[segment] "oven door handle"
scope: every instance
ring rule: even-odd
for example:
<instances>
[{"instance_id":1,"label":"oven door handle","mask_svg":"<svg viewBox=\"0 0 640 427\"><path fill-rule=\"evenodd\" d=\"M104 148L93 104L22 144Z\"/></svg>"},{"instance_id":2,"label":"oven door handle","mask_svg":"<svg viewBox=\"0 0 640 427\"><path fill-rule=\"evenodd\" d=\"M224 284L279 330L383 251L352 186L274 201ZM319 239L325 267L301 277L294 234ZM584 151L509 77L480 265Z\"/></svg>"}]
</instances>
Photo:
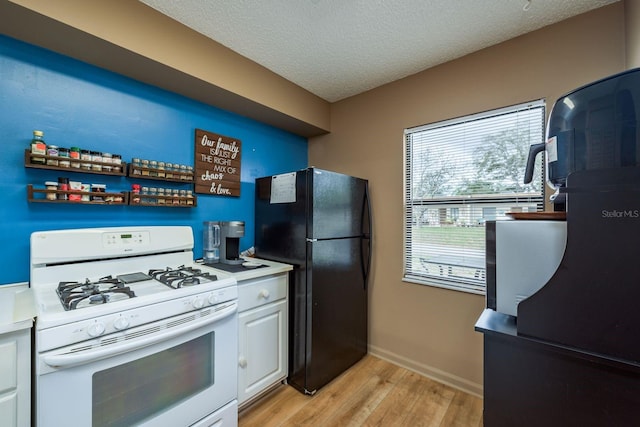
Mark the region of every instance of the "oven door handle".
<instances>
[{"instance_id":1,"label":"oven door handle","mask_svg":"<svg viewBox=\"0 0 640 427\"><path fill-rule=\"evenodd\" d=\"M219 321L234 314L237 310L237 303L235 301L218 309L218 311L208 316L203 317L188 323L168 329L163 329L158 332L126 342L111 344L105 347L98 348L76 353L54 354L42 355L43 362L52 367L57 368L66 368L102 359L143 348L160 342L169 340L183 334Z\"/></svg>"}]
</instances>

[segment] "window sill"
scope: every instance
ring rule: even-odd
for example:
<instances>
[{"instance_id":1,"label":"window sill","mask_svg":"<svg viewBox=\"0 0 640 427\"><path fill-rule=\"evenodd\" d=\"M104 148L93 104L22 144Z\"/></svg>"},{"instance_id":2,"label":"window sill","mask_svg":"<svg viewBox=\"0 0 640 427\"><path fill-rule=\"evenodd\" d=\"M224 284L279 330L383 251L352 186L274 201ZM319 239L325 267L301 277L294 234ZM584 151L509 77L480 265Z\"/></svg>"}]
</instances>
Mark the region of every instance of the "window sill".
<instances>
[{"instance_id":1,"label":"window sill","mask_svg":"<svg viewBox=\"0 0 640 427\"><path fill-rule=\"evenodd\" d=\"M486 292L483 285L481 290L478 285L464 284L454 284L450 282L446 281L429 278L423 278L412 276L408 277L403 277L402 280L403 282L415 284L440 288L450 290L467 293L485 296Z\"/></svg>"}]
</instances>

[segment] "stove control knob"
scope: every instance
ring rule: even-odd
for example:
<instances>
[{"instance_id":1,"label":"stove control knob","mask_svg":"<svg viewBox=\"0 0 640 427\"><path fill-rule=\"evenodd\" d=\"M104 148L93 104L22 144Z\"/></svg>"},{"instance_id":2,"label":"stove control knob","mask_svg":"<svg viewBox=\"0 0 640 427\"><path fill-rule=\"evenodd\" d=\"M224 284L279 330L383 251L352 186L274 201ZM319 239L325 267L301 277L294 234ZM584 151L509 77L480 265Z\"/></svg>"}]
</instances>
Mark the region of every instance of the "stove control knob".
<instances>
[{"instance_id":1,"label":"stove control knob","mask_svg":"<svg viewBox=\"0 0 640 427\"><path fill-rule=\"evenodd\" d=\"M113 323L113 327L117 330L122 330L126 329L131 325L126 317L120 316Z\"/></svg>"},{"instance_id":2,"label":"stove control knob","mask_svg":"<svg viewBox=\"0 0 640 427\"><path fill-rule=\"evenodd\" d=\"M209 303L213 305L218 303L219 302L219 298L218 295L214 294L211 294L208 299Z\"/></svg>"},{"instance_id":3,"label":"stove control knob","mask_svg":"<svg viewBox=\"0 0 640 427\"><path fill-rule=\"evenodd\" d=\"M92 337L97 337L101 335L105 332L105 328L104 324L99 322L95 322L88 327L87 330L88 335Z\"/></svg>"},{"instance_id":4,"label":"stove control knob","mask_svg":"<svg viewBox=\"0 0 640 427\"><path fill-rule=\"evenodd\" d=\"M194 308L199 309L203 307L205 302L201 297L196 297L192 300L192 304Z\"/></svg>"}]
</instances>

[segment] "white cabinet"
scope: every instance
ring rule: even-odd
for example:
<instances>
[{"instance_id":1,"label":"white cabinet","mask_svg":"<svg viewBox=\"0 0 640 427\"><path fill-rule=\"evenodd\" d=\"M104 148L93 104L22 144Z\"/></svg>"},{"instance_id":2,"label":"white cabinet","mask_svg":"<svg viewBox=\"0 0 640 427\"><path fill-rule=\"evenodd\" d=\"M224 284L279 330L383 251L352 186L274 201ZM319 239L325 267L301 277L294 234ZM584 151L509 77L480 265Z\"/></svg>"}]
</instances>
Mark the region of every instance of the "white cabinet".
<instances>
[{"instance_id":1,"label":"white cabinet","mask_svg":"<svg viewBox=\"0 0 640 427\"><path fill-rule=\"evenodd\" d=\"M14 427L12 426L25 427L30 426L31 382L31 332L32 320L29 313L25 314L20 311L18 306L18 311L14 310L14 296L21 294L27 286L1 285L0 290L0 426Z\"/></svg>"},{"instance_id":2,"label":"white cabinet","mask_svg":"<svg viewBox=\"0 0 640 427\"><path fill-rule=\"evenodd\" d=\"M30 422L30 363L31 359L30 350L30 337L29 330L22 330L0 335L0 426L28 426Z\"/></svg>"},{"instance_id":3,"label":"white cabinet","mask_svg":"<svg viewBox=\"0 0 640 427\"><path fill-rule=\"evenodd\" d=\"M239 292L239 324L238 403L242 406L285 379L287 375L288 365L288 310L287 305L288 283L288 277L286 273L239 282L238 288Z\"/></svg>"}]
</instances>

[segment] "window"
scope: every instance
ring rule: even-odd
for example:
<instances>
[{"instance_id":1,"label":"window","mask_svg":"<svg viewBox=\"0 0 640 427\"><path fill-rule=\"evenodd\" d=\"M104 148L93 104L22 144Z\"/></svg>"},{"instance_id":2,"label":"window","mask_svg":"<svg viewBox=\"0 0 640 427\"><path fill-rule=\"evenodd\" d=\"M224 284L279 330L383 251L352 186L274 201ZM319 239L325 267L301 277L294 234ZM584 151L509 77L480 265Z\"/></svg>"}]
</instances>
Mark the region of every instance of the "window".
<instances>
[{"instance_id":1,"label":"window","mask_svg":"<svg viewBox=\"0 0 640 427\"><path fill-rule=\"evenodd\" d=\"M405 130L405 191L404 280L474 293L485 294L485 222L505 218L507 212L532 212L543 210L543 183L542 156L538 156L533 182L525 186L523 179L530 145L544 141L544 126L545 108L543 100L527 103Z\"/></svg>"}]
</instances>

